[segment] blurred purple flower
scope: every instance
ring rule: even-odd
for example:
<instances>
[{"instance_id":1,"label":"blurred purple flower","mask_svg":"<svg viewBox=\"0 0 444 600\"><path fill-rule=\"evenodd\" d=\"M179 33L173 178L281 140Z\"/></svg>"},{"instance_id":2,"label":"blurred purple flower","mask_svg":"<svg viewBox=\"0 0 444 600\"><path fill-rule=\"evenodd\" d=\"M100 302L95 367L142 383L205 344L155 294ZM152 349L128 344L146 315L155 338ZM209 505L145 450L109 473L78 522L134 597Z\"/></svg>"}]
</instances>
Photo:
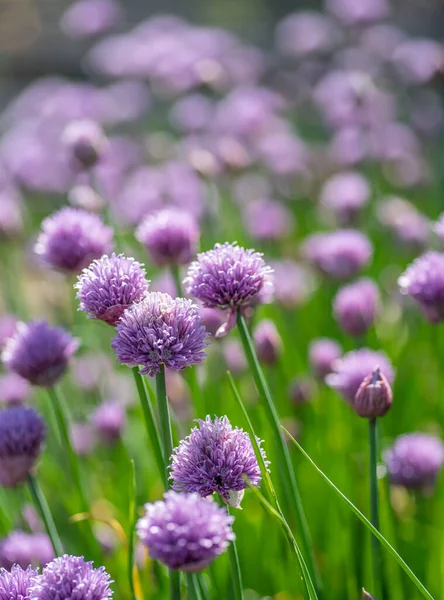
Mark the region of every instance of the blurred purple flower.
<instances>
[{"instance_id":1,"label":"blurred purple flower","mask_svg":"<svg viewBox=\"0 0 444 600\"><path fill-rule=\"evenodd\" d=\"M439 217L433 228L439 239L441 243L444 243L444 213L439 216Z\"/></svg>"},{"instance_id":2,"label":"blurred purple flower","mask_svg":"<svg viewBox=\"0 0 444 600\"><path fill-rule=\"evenodd\" d=\"M170 271L164 271L159 274L154 276L149 289L153 292L160 292L165 293L173 297L175 297L177 293L176 286L172 275Z\"/></svg>"},{"instance_id":3,"label":"blurred purple flower","mask_svg":"<svg viewBox=\"0 0 444 600\"><path fill-rule=\"evenodd\" d=\"M365 24L369 22L385 19L390 13L390 5L389 0L326 0L325 6L327 11L329 12L341 21L347 26L359 24Z\"/></svg>"},{"instance_id":4,"label":"blurred purple flower","mask_svg":"<svg viewBox=\"0 0 444 600\"><path fill-rule=\"evenodd\" d=\"M231 527L233 519L225 510L214 502L204 499L196 493L192 494L180 494L170 490L164 495L164 500L145 505L145 516L137 522L137 534L148 550L151 558L159 560L170 568L190 572L199 571L205 568L219 555L226 550L229 544L235 537Z\"/></svg>"},{"instance_id":5,"label":"blurred purple flower","mask_svg":"<svg viewBox=\"0 0 444 600\"><path fill-rule=\"evenodd\" d=\"M308 11L299 11L286 16L283 20L278 23L275 34L275 42L280 53L289 56L300 58L311 54L331 51L341 39L340 33L334 22L326 15L319 12L306 10Z\"/></svg>"},{"instance_id":6,"label":"blurred purple flower","mask_svg":"<svg viewBox=\"0 0 444 600\"><path fill-rule=\"evenodd\" d=\"M88 391L98 387L102 381L108 380L112 373L113 369L111 358L108 354L102 354L95 352L91 352L75 358L72 365L71 376L76 385L82 389Z\"/></svg>"},{"instance_id":7,"label":"blurred purple flower","mask_svg":"<svg viewBox=\"0 0 444 600\"><path fill-rule=\"evenodd\" d=\"M444 67L444 46L439 42L429 39L408 39L397 47L393 53L392 60L400 75L404 78L407 83L420 84L424 84L428 82L439 72L443 73Z\"/></svg>"},{"instance_id":8,"label":"blurred purple flower","mask_svg":"<svg viewBox=\"0 0 444 600\"><path fill-rule=\"evenodd\" d=\"M27 323L19 323L15 333L6 343L2 353L2 361L8 369L28 380L31 384L46 387L52 387L66 370L69 362L79 345L79 341L60 328L52 326L44 321L31 321Z\"/></svg>"},{"instance_id":9,"label":"blurred purple flower","mask_svg":"<svg viewBox=\"0 0 444 600\"><path fill-rule=\"evenodd\" d=\"M234 375L238 375L246 371L248 365L241 342L236 338L227 338L222 345L222 354L228 370Z\"/></svg>"},{"instance_id":10,"label":"blurred purple flower","mask_svg":"<svg viewBox=\"0 0 444 600\"><path fill-rule=\"evenodd\" d=\"M340 288L333 301L333 314L341 329L350 335L358 337L365 334L368 329L372 326L379 311L380 305L380 299L378 287L372 280L364 278Z\"/></svg>"},{"instance_id":11,"label":"blurred purple flower","mask_svg":"<svg viewBox=\"0 0 444 600\"><path fill-rule=\"evenodd\" d=\"M341 346L334 340L327 338L318 338L311 341L309 347L309 362L317 378L322 380L333 371L333 366L337 359L341 357L343 353Z\"/></svg>"},{"instance_id":12,"label":"blurred purple flower","mask_svg":"<svg viewBox=\"0 0 444 600\"><path fill-rule=\"evenodd\" d=\"M2 349L7 340L12 337L16 330L17 326L17 318L13 314L5 313L0 316L0 349Z\"/></svg>"},{"instance_id":13,"label":"blurred purple flower","mask_svg":"<svg viewBox=\"0 0 444 600\"><path fill-rule=\"evenodd\" d=\"M29 600L29 590L35 578L38 575L38 571L29 566L24 570L18 565L13 565L10 571L4 569L0 569L0 600Z\"/></svg>"},{"instance_id":14,"label":"blurred purple flower","mask_svg":"<svg viewBox=\"0 0 444 600\"><path fill-rule=\"evenodd\" d=\"M9 571L15 563L25 570L28 566L37 567L43 567L54 558L54 551L50 539L46 533L37 533L29 534L19 530L9 532L9 535L0 541L0 564Z\"/></svg>"},{"instance_id":15,"label":"blurred purple flower","mask_svg":"<svg viewBox=\"0 0 444 600\"><path fill-rule=\"evenodd\" d=\"M15 373L6 373L0 376L0 403L7 404L5 405L20 404L25 402L29 399L30 393L30 385L28 381Z\"/></svg>"},{"instance_id":16,"label":"blurred purple flower","mask_svg":"<svg viewBox=\"0 0 444 600\"><path fill-rule=\"evenodd\" d=\"M377 205L377 216L379 221L393 233L396 238L403 246L416 252L424 250L429 241L431 228L429 219L424 215L417 211L415 207L406 200L396 197L387 197Z\"/></svg>"},{"instance_id":17,"label":"blurred purple flower","mask_svg":"<svg viewBox=\"0 0 444 600\"><path fill-rule=\"evenodd\" d=\"M214 337L219 329L223 324L225 320L224 314L220 310L215 308L211 308L199 307L199 312L201 320L206 329L210 335Z\"/></svg>"},{"instance_id":18,"label":"blurred purple flower","mask_svg":"<svg viewBox=\"0 0 444 600\"><path fill-rule=\"evenodd\" d=\"M243 211L243 221L245 227L253 239L260 240L267 240L280 239L286 237L291 232L294 227L294 219L292 214L286 206L276 201L263 199L254 201L247 204Z\"/></svg>"},{"instance_id":19,"label":"blurred purple flower","mask_svg":"<svg viewBox=\"0 0 444 600\"><path fill-rule=\"evenodd\" d=\"M297 376L293 378L288 389L288 394L291 401L295 406L298 407L311 401L315 395L316 391L316 382L310 377L302 375L304 376Z\"/></svg>"},{"instance_id":20,"label":"blurred purple flower","mask_svg":"<svg viewBox=\"0 0 444 600\"><path fill-rule=\"evenodd\" d=\"M274 322L265 318L257 324L254 330L253 339L258 358L263 364L271 365L275 364L278 360L283 350L283 343L278 331Z\"/></svg>"},{"instance_id":21,"label":"blurred purple flower","mask_svg":"<svg viewBox=\"0 0 444 600\"><path fill-rule=\"evenodd\" d=\"M63 130L61 139L68 152L74 166L78 169L90 169L99 161L106 145L107 141L104 133L100 126L95 121L83 119L70 122Z\"/></svg>"},{"instance_id":22,"label":"blurred purple flower","mask_svg":"<svg viewBox=\"0 0 444 600\"><path fill-rule=\"evenodd\" d=\"M368 182L364 176L357 172L350 171L336 174L329 178L324 184L320 193L320 201L321 205L334 214L342 226L352 224L355 220L357 215L368 202L371 194L371 190Z\"/></svg>"},{"instance_id":23,"label":"blurred purple flower","mask_svg":"<svg viewBox=\"0 0 444 600\"><path fill-rule=\"evenodd\" d=\"M62 16L60 25L64 33L72 38L83 38L95 36L105 33L119 25L122 20L122 6L114 0L77 0L66 10Z\"/></svg>"},{"instance_id":24,"label":"blurred purple flower","mask_svg":"<svg viewBox=\"0 0 444 600\"><path fill-rule=\"evenodd\" d=\"M94 429L91 423L76 422L72 422L70 426L70 436L72 445L75 452L80 456L88 455L94 448L96 444L96 439Z\"/></svg>"},{"instance_id":25,"label":"blurred purple flower","mask_svg":"<svg viewBox=\"0 0 444 600\"><path fill-rule=\"evenodd\" d=\"M173 105L170 115L170 119L175 127L182 132L189 133L201 130L205 128L210 124L213 113L213 102L207 97L202 94L195 93L191 95L181 98Z\"/></svg>"},{"instance_id":26,"label":"blurred purple flower","mask_svg":"<svg viewBox=\"0 0 444 600\"><path fill-rule=\"evenodd\" d=\"M419 305L426 318L432 323L438 323L444 320L444 253L430 251L415 260L409 265L404 273L399 277L398 282L402 293L411 296Z\"/></svg>"},{"instance_id":27,"label":"blurred purple flower","mask_svg":"<svg viewBox=\"0 0 444 600\"><path fill-rule=\"evenodd\" d=\"M126 416L124 407L119 401L107 401L99 405L94 412L92 416L92 422L99 437L107 444L115 444L120 438L126 423Z\"/></svg>"},{"instance_id":28,"label":"blurred purple flower","mask_svg":"<svg viewBox=\"0 0 444 600\"><path fill-rule=\"evenodd\" d=\"M277 302L289 309L302 304L306 301L314 290L315 284L312 273L304 266L290 259L286 259L278 261L269 261L274 273L273 281L274 285L274 297Z\"/></svg>"}]
</instances>

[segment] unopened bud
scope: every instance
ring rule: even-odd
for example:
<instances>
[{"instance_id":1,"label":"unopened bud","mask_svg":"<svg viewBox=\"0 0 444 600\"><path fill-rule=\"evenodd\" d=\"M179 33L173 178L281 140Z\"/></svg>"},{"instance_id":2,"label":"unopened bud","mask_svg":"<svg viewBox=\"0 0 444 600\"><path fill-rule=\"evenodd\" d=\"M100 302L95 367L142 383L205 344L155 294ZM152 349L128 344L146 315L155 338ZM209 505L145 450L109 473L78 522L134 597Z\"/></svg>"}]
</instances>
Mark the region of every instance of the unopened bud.
<instances>
[{"instance_id":1,"label":"unopened bud","mask_svg":"<svg viewBox=\"0 0 444 600\"><path fill-rule=\"evenodd\" d=\"M367 590L362 589L362 600L375 600L377 599L366 591Z\"/></svg>"},{"instance_id":2,"label":"unopened bud","mask_svg":"<svg viewBox=\"0 0 444 600\"><path fill-rule=\"evenodd\" d=\"M380 371L378 366L373 372L365 377L356 393L353 404L355 410L359 416L372 419L383 416L387 413L391 406L392 402L392 391L390 385L385 377Z\"/></svg>"},{"instance_id":3,"label":"unopened bud","mask_svg":"<svg viewBox=\"0 0 444 600\"><path fill-rule=\"evenodd\" d=\"M262 320L257 326L253 336L257 354L260 361L265 364L272 365L276 363L282 351L282 340L273 322L269 320Z\"/></svg>"}]
</instances>

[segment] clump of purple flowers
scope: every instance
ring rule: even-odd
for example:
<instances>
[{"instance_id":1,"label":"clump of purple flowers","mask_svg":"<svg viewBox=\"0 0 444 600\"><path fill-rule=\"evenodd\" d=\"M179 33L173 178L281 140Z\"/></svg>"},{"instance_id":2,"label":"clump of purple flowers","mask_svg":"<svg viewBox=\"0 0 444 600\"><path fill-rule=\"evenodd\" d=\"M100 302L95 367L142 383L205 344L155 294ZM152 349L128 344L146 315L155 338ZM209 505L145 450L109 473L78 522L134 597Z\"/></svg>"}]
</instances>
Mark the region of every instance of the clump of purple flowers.
<instances>
[{"instance_id":1,"label":"clump of purple flowers","mask_svg":"<svg viewBox=\"0 0 444 600\"><path fill-rule=\"evenodd\" d=\"M164 495L164 500L145 505L146 515L137 522L137 532L139 537L148 550L151 558L159 560L170 568L190 572L199 571L205 568L219 555L225 551L231 541L236 538L232 530L233 518L221 507L214 502L204 499L196 493L190 494L180 494L170 490Z\"/></svg>"},{"instance_id":2,"label":"clump of purple flowers","mask_svg":"<svg viewBox=\"0 0 444 600\"><path fill-rule=\"evenodd\" d=\"M247 487L246 479L253 485L258 486L261 479L261 473L249 435L241 429L232 427L226 416L212 420L208 415L204 421L199 419L198 424L173 452L170 477L173 482L173 489L179 491L196 492L205 497L217 492L226 503L237 508L239 507L244 491Z\"/></svg>"},{"instance_id":3,"label":"clump of purple flowers","mask_svg":"<svg viewBox=\"0 0 444 600\"><path fill-rule=\"evenodd\" d=\"M110 587L110 577L103 567L94 568L92 562L86 562L82 557L66 555L56 558L45 567L40 575L35 578L29 590L29 600L36 600L85 600L106 600L112 597L112 591Z\"/></svg>"},{"instance_id":4,"label":"clump of purple flowers","mask_svg":"<svg viewBox=\"0 0 444 600\"><path fill-rule=\"evenodd\" d=\"M34 533L30 534L18 530L12 532L0 542L0 565L10 570L14 563L25 569L30 565L35 566L44 566L54 558L54 553L52 545L48 535L41 533Z\"/></svg>"},{"instance_id":5,"label":"clump of purple flowers","mask_svg":"<svg viewBox=\"0 0 444 600\"><path fill-rule=\"evenodd\" d=\"M198 308L189 300L181 298L173 298L167 294L163 294L159 292L150 292L142 301L126 310L117 325L117 331L111 345L119 361L131 367L141 366L140 373L153 377L160 372L161 365L177 371L192 365L201 363L205 357L204 349L207 345L206 339L208 335L199 315Z\"/></svg>"},{"instance_id":6,"label":"clump of purple flowers","mask_svg":"<svg viewBox=\"0 0 444 600\"><path fill-rule=\"evenodd\" d=\"M333 313L342 330L353 336L361 336L370 328L374 321L379 310L380 300L378 287L371 279L361 279L345 286L339 290L333 302Z\"/></svg>"},{"instance_id":7,"label":"clump of purple flowers","mask_svg":"<svg viewBox=\"0 0 444 600\"><path fill-rule=\"evenodd\" d=\"M146 278L146 273L141 263L130 257L126 257L122 254L117 255L113 252L111 256L105 255L94 261L79 275L78 280L74 287L77 291L77 297L80 301L80 310L84 311L92 318L102 320L111 325L115 326L123 313L128 307L142 300L148 291L149 283Z\"/></svg>"},{"instance_id":8,"label":"clump of purple flowers","mask_svg":"<svg viewBox=\"0 0 444 600\"><path fill-rule=\"evenodd\" d=\"M3 568L0 571L0 600L29 600L29 590L34 580L38 574L36 570L29 566L24 570L18 565L13 565L10 571Z\"/></svg>"},{"instance_id":9,"label":"clump of purple flowers","mask_svg":"<svg viewBox=\"0 0 444 600\"><path fill-rule=\"evenodd\" d=\"M104 224L101 218L82 209L65 207L45 219L42 223L42 229L35 246L35 251L49 267L71 273L78 273L93 260L109 252L112 247L113 230Z\"/></svg>"},{"instance_id":10,"label":"clump of purple flowers","mask_svg":"<svg viewBox=\"0 0 444 600\"><path fill-rule=\"evenodd\" d=\"M419 304L426 318L432 323L437 323L444 320L444 253L431 251L416 259L406 270L398 280L401 292L410 296Z\"/></svg>"},{"instance_id":11,"label":"clump of purple flowers","mask_svg":"<svg viewBox=\"0 0 444 600\"><path fill-rule=\"evenodd\" d=\"M15 333L6 343L2 353L2 361L8 369L16 373L34 385L48 387L52 387L65 371L71 358L79 346L79 341L60 328L49 325L46 321L31 321L27 323L19 323Z\"/></svg>"}]
</instances>

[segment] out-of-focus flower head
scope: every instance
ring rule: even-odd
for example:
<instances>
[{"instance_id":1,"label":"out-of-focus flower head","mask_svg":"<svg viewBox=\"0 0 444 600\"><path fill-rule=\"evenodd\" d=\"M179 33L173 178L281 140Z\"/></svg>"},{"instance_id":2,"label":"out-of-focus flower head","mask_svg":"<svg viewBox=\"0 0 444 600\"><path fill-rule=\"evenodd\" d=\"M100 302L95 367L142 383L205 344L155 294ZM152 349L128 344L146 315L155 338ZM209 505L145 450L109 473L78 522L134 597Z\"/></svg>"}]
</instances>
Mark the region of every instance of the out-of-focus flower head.
<instances>
[{"instance_id":1,"label":"out-of-focus flower head","mask_svg":"<svg viewBox=\"0 0 444 600\"><path fill-rule=\"evenodd\" d=\"M60 328L52 326L45 321L31 321L27 323L19 323L13 336L7 340L2 353L2 359L7 369L28 380L31 384L46 387L52 387L66 370L71 358L79 346L79 340L70 336L67 332Z\"/></svg>"},{"instance_id":2,"label":"out-of-focus flower head","mask_svg":"<svg viewBox=\"0 0 444 600\"><path fill-rule=\"evenodd\" d=\"M288 391L289 398L296 407L306 404L312 400L316 392L316 383L311 377L303 375L294 377L289 386Z\"/></svg>"},{"instance_id":3,"label":"out-of-focus flower head","mask_svg":"<svg viewBox=\"0 0 444 600\"><path fill-rule=\"evenodd\" d=\"M238 375L246 371L248 367L247 359L246 359L242 344L237 338L228 338L222 342L222 354L228 370L234 375Z\"/></svg>"},{"instance_id":4,"label":"out-of-focus flower head","mask_svg":"<svg viewBox=\"0 0 444 600\"><path fill-rule=\"evenodd\" d=\"M367 348L362 348L347 353L333 363L333 371L326 378L326 383L332 388L337 390L348 402L353 403L356 393L365 377L378 368L391 386L394 380L395 374L392 366L388 358L383 352L371 350Z\"/></svg>"},{"instance_id":5,"label":"out-of-focus flower head","mask_svg":"<svg viewBox=\"0 0 444 600\"><path fill-rule=\"evenodd\" d=\"M388 0L326 0L325 4L327 11L346 25L364 24L385 19L390 13L390 4Z\"/></svg>"},{"instance_id":6,"label":"out-of-focus flower head","mask_svg":"<svg viewBox=\"0 0 444 600\"><path fill-rule=\"evenodd\" d=\"M0 376L0 403L7 404L5 405L20 404L26 402L30 395L30 385L28 381L15 373L6 373Z\"/></svg>"},{"instance_id":7,"label":"out-of-focus flower head","mask_svg":"<svg viewBox=\"0 0 444 600\"><path fill-rule=\"evenodd\" d=\"M70 122L63 131L62 136L62 142L65 146L75 166L80 169L90 169L99 161L104 149L106 145L106 140L104 132L96 122L84 119Z\"/></svg>"},{"instance_id":8,"label":"out-of-focus flower head","mask_svg":"<svg viewBox=\"0 0 444 600\"><path fill-rule=\"evenodd\" d=\"M199 312L201 320L209 334L214 337L219 329L223 324L225 320L224 315L221 311L215 308L211 308L199 307Z\"/></svg>"},{"instance_id":9,"label":"out-of-focus flower head","mask_svg":"<svg viewBox=\"0 0 444 600\"><path fill-rule=\"evenodd\" d=\"M444 46L439 42L429 39L408 39L397 47L392 57L394 64L402 78L408 83L419 84L423 84L429 81L439 72L443 73L444 67Z\"/></svg>"},{"instance_id":10,"label":"out-of-focus flower head","mask_svg":"<svg viewBox=\"0 0 444 600\"><path fill-rule=\"evenodd\" d=\"M343 331L353 336L361 336L372 326L379 311L380 303L380 299L378 287L372 280L364 278L340 288L333 301L333 313L335 318Z\"/></svg>"},{"instance_id":11,"label":"out-of-focus flower head","mask_svg":"<svg viewBox=\"0 0 444 600\"><path fill-rule=\"evenodd\" d=\"M3 313L5 314L0 315L0 350L11 336L12 337L16 330L17 326L17 318L13 314L7 313Z\"/></svg>"},{"instance_id":12,"label":"out-of-focus flower head","mask_svg":"<svg viewBox=\"0 0 444 600\"><path fill-rule=\"evenodd\" d=\"M274 292L273 297L278 303L289 309L302 304L308 299L315 288L315 283L313 275L308 268L290 259L285 259L278 261L273 260L269 262L274 272L273 285L274 283Z\"/></svg>"},{"instance_id":13,"label":"out-of-focus flower head","mask_svg":"<svg viewBox=\"0 0 444 600\"><path fill-rule=\"evenodd\" d=\"M14 406L0 411L0 485L7 487L15 487L24 481L37 460L40 454L45 437L45 428L43 420L33 408L21 406Z\"/></svg>"},{"instance_id":14,"label":"out-of-focus flower head","mask_svg":"<svg viewBox=\"0 0 444 600\"><path fill-rule=\"evenodd\" d=\"M189 300L178 298L174 299L167 294L152 292L147 294L143 300L126 310L117 325L116 335L113 339L111 345L116 354L117 359L122 363L132 367L141 366L140 373L153 377L159 372L162 364L173 370L181 370L189 366L200 363L204 360L207 334L206 330L200 319L198 308Z\"/></svg>"},{"instance_id":15,"label":"out-of-focus flower head","mask_svg":"<svg viewBox=\"0 0 444 600\"><path fill-rule=\"evenodd\" d=\"M29 590L35 578L38 574L38 571L29 566L24 570L18 565L13 565L10 571L3 568L0 571L0 598L3 600L29 600Z\"/></svg>"},{"instance_id":16,"label":"out-of-focus flower head","mask_svg":"<svg viewBox=\"0 0 444 600\"><path fill-rule=\"evenodd\" d=\"M189 133L199 131L205 128L210 124L213 114L213 102L207 97L202 94L196 93L179 99L173 106L170 114L170 118L174 126L184 133Z\"/></svg>"},{"instance_id":17,"label":"out-of-focus flower head","mask_svg":"<svg viewBox=\"0 0 444 600\"><path fill-rule=\"evenodd\" d=\"M126 309L130 306L142 300L148 291L149 283L146 279L146 273L142 264L130 257L113 253L110 257L106 255L92 262L90 266L82 271L74 287L77 291L76 297L80 300L80 310L84 311L92 318L102 320L114 327Z\"/></svg>"},{"instance_id":18,"label":"out-of-focus flower head","mask_svg":"<svg viewBox=\"0 0 444 600\"><path fill-rule=\"evenodd\" d=\"M275 36L275 42L277 47L281 54L298 58L313 54L328 52L332 50L340 40L341 36L339 30L335 24L327 15L314 11L298 11L287 16L277 25Z\"/></svg>"},{"instance_id":19,"label":"out-of-focus flower head","mask_svg":"<svg viewBox=\"0 0 444 600\"><path fill-rule=\"evenodd\" d=\"M250 202L246 205L243 211L243 219L245 227L253 239L260 240L267 240L280 239L286 237L292 230L294 226L294 219L292 214L286 206L276 201L264 199Z\"/></svg>"},{"instance_id":20,"label":"out-of-focus flower head","mask_svg":"<svg viewBox=\"0 0 444 600\"><path fill-rule=\"evenodd\" d=\"M380 222L392 232L400 243L407 248L417 251L423 250L427 245L430 235L430 222L428 218L422 214L411 204L406 200L396 197L387 197L378 204L377 209L377 216Z\"/></svg>"},{"instance_id":21,"label":"out-of-focus flower head","mask_svg":"<svg viewBox=\"0 0 444 600\"><path fill-rule=\"evenodd\" d=\"M35 246L35 251L49 267L72 273L78 273L95 259L110 251L112 247L113 230L104 224L100 217L83 210L69 207L65 207L45 219L42 224L42 229Z\"/></svg>"},{"instance_id":22,"label":"out-of-focus flower head","mask_svg":"<svg viewBox=\"0 0 444 600\"><path fill-rule=\"evenodd\" d=\"M77 0L63 13L60 25L63 31L66 35L72 38L85 38L104 34L119 25L122 20L123 15L122 6L114 0Z\"/></svg>"},{"instance_id":23,"label":"out-of-focus flower head","mask_svg":"<svg viewBox=\"0 0 444 600\"><path fill-rule=\"evenodd\" d=\"M327 338L318 338L311 341L309 347L309 362L317 378L323 380L327 375L333 371L333 366L336 360L340 358L343 354L341 346L334 340Z\"/></svg>"},{"instance_id":24,"label":"out-of-focus flower head","mask_svg":"<svg viewBox=\"0 0 444 600\"><path fill-rule=\"evenodd\" d=\"M92 422L100 438L107 444L113 444L119 440L126 423L126 416L124 407L119 401L106 401L97 407L92 416Z\"/></svg>"},{"instance_id":25,"label":"out-of-focus flower head","mask_svg":"<svg viewBox=\"0 0 444 600\"><path fill-rule=\"evenodd\" d=\"M50 540L47 534L43 533L34 533L30 534L17 530L10 533L0 541L0 563L4 568L9 569L15 564L19 565L23 570L29 566L36 567L43 567L54 558L54 551ZM0 598L2 597L0 592Z\"/></svg>"},{"instance_id":26,"label":"out-of-focus flower head","mask_svg":"<svg viewBox=\"0 0 444 600\"><path fill-rule=\"evenodd\" d=\"M415 260L409 265L404 273L399 277L398 282L402 293L411 296L419 305L425 317L432 323L438 323L444 320L444 253L430 251Z\"/></svg>"},{"instance_id":27,"label":"out-of-focus flower head","mask_svg":"<svg viewBox=\"0 0 444 600\"><path fill-rule=\"evenodd\" d=\"M137 524L137 534L148 550L151 558L159 560L170 568L190 572L199 571L207 567L215 558L226 550L230 542L236 538L232 530L233 518L221 507L214 502L205 499L196 493L191 494L169 491L164 495L164 500L145 505L145 516L140 519Z\"/></svg>"},{"instance_id":28,"label":"out-of-focus flower head","mask_svg":"<svg viewBox=\"0 0 444 600\"><path fill-rule=\"evenodd\" d=\"M89 453L93 451L97 441L94 428L91 423L85 422L72 422L70 426L70 436L72 445L75 452L80 456L88 455Z\"/></svg>"},{"instance_id":29,"label":"out-of-focus flower head","mask_svg":"<svg viewBox=\"0 0 444 600\"><path fill-rule=\"evenodd\" d=\"M386 451L383 456L388 472L390 480L393 484L400 485L410 489L427 491L433 489L440 471L444 463L444 446L441 440L435 436L417 432L401 435L394 442L391 448Z\"/></svg>"},{"instance_id":30,"label":"out-of-focus flower head","mask_svg":"<svg viewBox=\"0 0 444 600\"><path fill-rule=\"evenodd\" d=\"M353 223L357 215L368 202L370 197L371 191L368 182L364 176L357 172L350 171L336 174L327 180L323 186L320 193L320 199L321 205L334 214L342 225L347 225Z\"/></svg>"},{"instance_id":31,"label":"out-of-focus flower head","mask_svg":"<svg viewBox=\"0 0 444 600\"><path fill-rule=\"evenodd\" d=\"M72 365L71 376L76 385L85 390L92 390L99 387L101 383L108 380L112 373L113 369L111 358L108 354L102 354L95 352L91 352L75 358Z\"/></svg>"},{"instance_id":32,"label":"out-of-focus flower head","mask_svg":"<svg viewBox=\"0 0 444 600\"><path fill-rule=\"evenodd\" d=\"M272 365L277 362L283 350L283 343L278 331L274 322L265 318L256 325L253 335L253 339L257 355L261 362L268 365Z\"/></svg>"}]
</instances>

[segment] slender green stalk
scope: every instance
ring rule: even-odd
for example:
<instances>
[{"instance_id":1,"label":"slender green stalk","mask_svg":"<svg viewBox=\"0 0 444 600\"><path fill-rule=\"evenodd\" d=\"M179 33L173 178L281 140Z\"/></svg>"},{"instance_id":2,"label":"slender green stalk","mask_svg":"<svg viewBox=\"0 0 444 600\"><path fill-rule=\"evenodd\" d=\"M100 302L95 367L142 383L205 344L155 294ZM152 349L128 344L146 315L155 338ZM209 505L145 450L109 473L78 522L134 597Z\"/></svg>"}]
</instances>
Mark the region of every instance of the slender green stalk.
<instances>
[{"instance_id":1,"label":"slender green stalk","mask_svg":"<svg viewBox=\"0 0 444 600\"><path fill-rule=\"evenodd\" d=\"M162 451L162 447L152 405L150 401L142 378L137 367L132 369L138 391L139 397L143 412L147 433L153 448L154 456L159 472L165 487L167 487L167 481L165 464Z\"/></svg>"},{"instance_id":2,"label":"slender green stalk","mask_svg":"<svg viewBox=\"0 0 444 600\"><path fill-rule=\"evenodd\" d=\"M180 273L178 265L172 265L171 268L171 273L173 277L176 289L177 296L179 297L183 297L182 283L181 282Z\"/></svg>"},{"instance_id":3,"label":"slender green stalk","mask_svg":"<svg viewBox=\"0 0 444 600\"><path fill-rule=\"evenodd\" d=\"M289 452L281 432L279 418L266 381L258 360L247 326L243 317L239 311L237 321L238 328L245 354L266 412L275 437L276 446L279 456L279 461L283 474L282 478L287 505L291 507L296 517L298 529L301 535L303 548L308 562L309 568L313 576L318 596L322 597L322 585L315 561L314 554L307 523Z\"/></svg>"},{"instance_id":4,"label":"slender green stalk","mask_svg":"<svg viewBox=\"0 0 444 600\"><path fill-rule=\"evenodd\" d=\"M187 573L186 579L187 577L188 596L188 600L201 600L200 590L196 580L196 577L194 573Z\"/></svg>"},{"instance_id":5,"label":"slender green stalk","mask_svg":"<svg viewBox=\"0 0 444 600\"><path fill-rule=\"evenodd\" d=\"M371 522L378 531L380 530L379 517L378 494L377 462L378 454L377 429L377 420L376 419L369 419L369 459L370 473L370 506ZM371 537L373 578L374 591L378 600L382 600L382 565L381 548L379 542L373 534Z\"/></svg>"},{"instance_id":6,"label":"slender green stalk","mask_svg":"<svg viewBox=\"0 0 444 600\"><path fill-rule=\"evenodd\" d=\"M230 544L228 550L231 573L232 577L233 591L234 591L233 600L243 600L243 590L242 577L238 554L236 542L234 539ZM227 512L230 513L228 506L227 508Z\"/></svg>"},{"instance_id":7,"label":"slender green stalk","mask_svg":"<svg viewBox=\"0 0 444 600\"><path fill-rule=\"evenodd\" d=\"M36 480L32 474L28 474L27 478L29 489L35 505L44 523L47 533L49 537L56 557L61 556L64 554L63 546L58 534L52 515L51 511L45 497Z\"/></svg>"},{"instance_id":8,"label":"slender green stalk","mask_svg":"<svg viewBox=\"0 0 444 600\"><path fill-rule=\"evenodd\" d=\"M129 583L133 600L138 600L134 584L134 541L136 518L136 492L135 469L134 461L130 459L129 495L129 522L128 545L128 575Z\"/></svg>"},{"instance_id":9,"label":"slender green stalk","mask_svg":"<svg viewBox=\"0 0 444 600\"><path fill-rule=\"evenodd\" d=\"M205 419L206 415L208 414L206 410L204 395L202 393L197 376L197 369L194 365L194 367L189 368L184 371L184 376L190 389L192 401L194 405L195 409L195 413L197 418Z\"/></svg>"}]
</instances>

